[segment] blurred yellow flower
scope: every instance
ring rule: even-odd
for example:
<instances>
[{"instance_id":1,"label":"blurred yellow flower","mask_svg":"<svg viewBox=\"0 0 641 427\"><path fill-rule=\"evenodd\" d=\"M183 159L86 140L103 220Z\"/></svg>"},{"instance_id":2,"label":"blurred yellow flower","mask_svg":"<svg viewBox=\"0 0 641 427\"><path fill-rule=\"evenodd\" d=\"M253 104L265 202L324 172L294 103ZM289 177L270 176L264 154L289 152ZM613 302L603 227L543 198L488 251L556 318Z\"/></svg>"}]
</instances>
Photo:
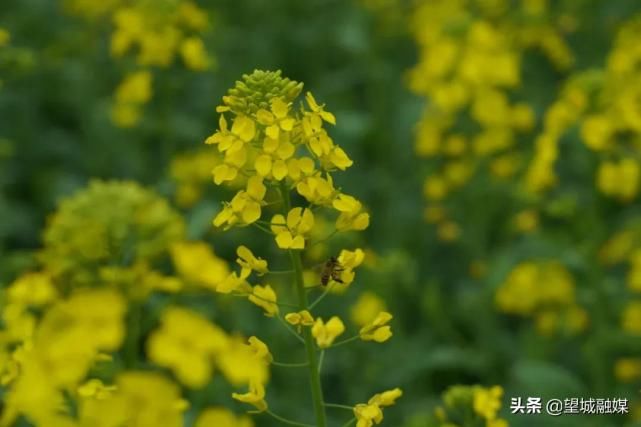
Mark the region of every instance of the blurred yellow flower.
<instances>
[{"instance_id":1,"label":"blurred yellow flower","mask_svg":"<svg viewBox=\"0 0 641 427\"><path fill-rule=\"evenodd\" d=\"M482 416L487 420L494 420L501 406L501 399L503 395L503 389L499 386L495 386L490 388L484 388L478 387L474 389L473 402L473 407L475 412Z\"/></svg>"},{"instance_id":2,"label":"blurred yellow flower","mask_svg":"<svg viewBox=\"0 0 641 427\"><path fill-rule=\"evenodd\" d=\"M216 256L210 246L203 242L191 242L185 241L175 243L170 249L172 260L177 271L181 277L197 285L203 286L212 290L216 290L219 284L222 283L229 274L229 268L226 262L222 259Z\"/></svg>"},{"instance_id":3,"label":"blurred yellow flower","mask_svg":"<svg viewBox=\"0 0 641 427\"><path fill-rule=\"evenodd\" d=\"M180 52L184 62L187 67L195 71L203 71L208 69L211 64L211 59L208 57L205 46L201 38L197 37L190 37L182 40L180 47Z\"/></svg>"},{"instance_id":4,"label":"blurred yellow flower","mask_svg":"<svg viewBox=\"0 0 641 427\"><path fill-rule=\"evenodd\" d=\"M227 409L222 407L210 407L201 412L196 421L195 427L253 427L254 425L253 421L248 416L236 416L234 413Z\"/></svg>"},{"instance_id":5,"label":"blurred yellow flower","mask_svg":"<svg viewBox=\"0 0 641 427\"><path fill-rule=\"evenodd\" d=\"M3 47L9 44L10 40L10 33L5 28L1 27L0 28L0 47Z\"/></svg>"},{"instance_id":6,"label":"blurred yellow flower","mask_svg":"<svg viewBox=\"0 0 641 427\"><path fill-rule=\"evenodd\" d=\"M515 227L520 231L525 233L530 232L534 230L538 227L539 221L539 217L538 212L532 209L527 209L520 212L515 216L514 221Z\"/></svg>"},{"instance_id":7,"label":"blurred yellow flower","mask_svg":"<svg viewBox=\"0 0 641 427\"><path fill-rule=\"evenodd\" d=\"M621 358L616 360L614 368L614 373L617 379L623 382L633 382L639 380L641 377L641 358L627 357L629 358Z\"/></svg>"},{"instance_id":8,"label":"blurred yellow flower","mask_svg":"<svg viewBox=\"0 0 641 427\"><path fill-rule=\"evenodd\" d=\"M380 312L385 311L386 307L385 303L382 298L370 291L364 291L359 296L357 300L351 308L350 313L352 322L361 327L373 321Z\"/></svg>"},{"instance_id":9,"label":"blurred yellow flower","mask_svg":"<svg viewBox=\"0 0 641 427\"><path fill-rule=\"evenodd\" d=\"M50 275L45 272L25 273L16 279L7 289L7 299L10 303L28 306L41 306L54 301L58 297L58 292L54 284Z\"/></svg>"},{"instance_id":10,"label":"blurred yellow flower","mask_svg":"<svg viewBox=\"0 0 641 427\"><path fill-rule=\"evenodd\" d=\"M212 376L214 359L217 353L224 351L228 345L228 337L222 330L199 315L186 309L175 307L164 310L161 319L161 327L151 334L147 343L147 349L150 360L159 365L170 368L182 383L192 388L200 388L207 384Z\"/></svg>"},{"instance_id":11,"label":"blurred yellow flower","mask_svg":"<svg viewBox=\"0 0 641 427\"><path fill-rule=\"evenodd\" d=\"M630 333L634 335L641 335L641 301L633 301L628 303L624 310L622 314L621 324L623 330Z\"/></svg>"},{"instance_id":12,"label":"blurred yellow flower","mask_svg":"<svg viewBox=\"0 0 641 427\"><path fill-rule=\"evenodd\" d=\"M164 377L159 374L151 372L139 372L133 371L123 373L118 376L115 383L117 391L114 397L115 402L111 405L105 407L94 425L99 425L101 418L109 420L115 417L126 422L129 427L156 427L160 425L170 427L183 427L182 413L184 409L179 388ZM123 424L114 423L114 426Z\"/></svg>"},{"instance_id":13,"label":"blurred yellow flower","mask_svg":"<svg viewBox=\"0 0 641 427\"><path fill-rule=\"evenodd\" d=\"M116 390L116 386L112 385L105 385L101 380L97 379L90 379L78 387L77 390L78 395L86 398L91 397L99 400L108 398L112 396Z\"/></svg>"},{"instance_id":14,"label":"blurred yellow flower","mask_svg":"<svg viewBox=\"0 0 641 427\"><path fill-rule=\"evenodd\" d=\"M265 384L270 378L269 363L271 363L271 355L268 349L259 344L258 339L250 339L248 345L247 341L239 337L234 337L229 340L228 348L216 355L216 364L229 383L235 386L244 386L254 382Z\"/></svg>"},{"instance_id":15,"label":"blurred yellow flower","mask_svg":"<svg viewBox=\"0 0 641 427\"><path fill-rule=\"evenodd\" d=\"M273 361L273 357L269 350L268 346L262 341L253 335L252 337L248 338L249 346L254 353L256 358L263 361L268 364L269 364Z\"/></svg>"},{"instance_id":16,"label":"blurred yellow flower","mask_svg":"<svg viewBox=\"0 0 641 427\"><path fill-rule=\"evenodd\" d=\"M602 162L598 170L597 183L598 187L604 194L618 198L623 201L630 201L638 194L639 188L639 180L641 176L641 172L638 161L631 158L623 158L618 163L610 162Z\"/></svg>"}]
</instances>

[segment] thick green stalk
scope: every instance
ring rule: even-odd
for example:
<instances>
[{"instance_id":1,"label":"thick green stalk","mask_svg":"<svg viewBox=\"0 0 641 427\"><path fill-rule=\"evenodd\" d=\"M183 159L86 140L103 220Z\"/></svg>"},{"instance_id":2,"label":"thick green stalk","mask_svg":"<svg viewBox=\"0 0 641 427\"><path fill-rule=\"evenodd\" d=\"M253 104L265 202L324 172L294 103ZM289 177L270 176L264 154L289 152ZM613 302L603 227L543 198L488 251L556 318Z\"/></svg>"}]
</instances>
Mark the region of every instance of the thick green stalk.
<instances>
[{"instance_id":1,"label":"thick green stalk","mask_svg":"<svg viewBox=\"0 0 641 427\"><path fill-rule=\"evenodd\" d=\"M303 334L308 362L308 367L311 390L315 413L318 427L326 427L326 418L321 383L316 350L310 328L303 328ZM307 294L304 288L302 265L300 253L297 251L290 251L290 255L294 268L296 272L295 277L300 310L306 310L308 307Z\"/></svg>"},{"instance_id":2,"label":"thick green stalk","mask_svg":"<svg viewBox=\"0 0 641 427\"><path fill-rule=\"evenodd\" d=\"M303 328L303 335L307 357L309 378L314 409L317 425L317 427L326 427L327 425L320 375L316 350L310 328ZM289 250L290 257L294 273L299 310L307 310L309 307L306 290L304 286L303 271L301 256L300 251L294 250ZM290 208L289 192L285 185L281 184L280 189L284 204L285 212L285 217Z\"/></svg>"}]
</instances>

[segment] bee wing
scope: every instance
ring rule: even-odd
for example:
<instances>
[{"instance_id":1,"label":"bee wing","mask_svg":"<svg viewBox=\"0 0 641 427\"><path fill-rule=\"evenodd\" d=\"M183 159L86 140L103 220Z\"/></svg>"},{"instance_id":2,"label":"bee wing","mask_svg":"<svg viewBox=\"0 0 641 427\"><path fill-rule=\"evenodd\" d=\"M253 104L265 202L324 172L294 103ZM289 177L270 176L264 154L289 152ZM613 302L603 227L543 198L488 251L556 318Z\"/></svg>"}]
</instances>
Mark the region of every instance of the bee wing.
<instances>
[{"instance_id":1,"label":"bee wing","mask_svg":"<svg viewBox=\"0 0 641 427\"><path fill-rule=\"evenodd\" d=\"M315 271L316 273L320 274L323 272L327 265L327 262L325 261L320 263L319 263L309 267L309 269Z\"/></svg>"}]
</instances>

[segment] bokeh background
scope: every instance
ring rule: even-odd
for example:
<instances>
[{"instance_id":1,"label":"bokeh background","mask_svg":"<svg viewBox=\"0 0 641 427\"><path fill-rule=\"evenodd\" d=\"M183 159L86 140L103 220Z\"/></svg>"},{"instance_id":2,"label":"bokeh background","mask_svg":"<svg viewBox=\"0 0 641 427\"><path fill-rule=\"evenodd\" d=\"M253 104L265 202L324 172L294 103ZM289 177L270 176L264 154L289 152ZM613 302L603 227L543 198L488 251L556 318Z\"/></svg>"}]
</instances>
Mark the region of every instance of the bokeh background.
<instances>
[{"instance_id":1,"label":"bokeh background","mask_svg":"<svg viewBox=\"0 0 641 427\"><path fill-rule=\"evenodd\" d=\"M357 403L380 390L401 386L405 394L395 407L386 410L383 425L409 427L435 426L434 411L447 387L457 384L501 385L505 389L501 414L512 426L641 426L641 206L638 199L641 153L641 3L631 0L416 0L269 0L196 2L204 15L175 21L177 1L2 0L0 12L0 290L28 271L40 270L47 223L62 201L86 187L92 179L133 181L160 194L184 219L188 238L210 242L221 258L233 263L237 244L251 238L250 229L223 233L211 227L211 220L231 193L213 185L210 172L215 164L203 142L218 126L217 104L239 77L256 69L281 70L285 76L304 83L338 118L330 133L356 163L336 180L364 203L371 215L371 226L354 240L368 252L365 265L354 285L395 314L393 339L379 347L360 345L338 350L324 361L324 387L329 401ZM261 313L241 301L194 295L155 296L146 303L140 331L142 338L155 326L160 309L171 301L197 308L230 331L267 336L273 352L297 354L276 324L267 326ZM162 50L170 43L162 39L148 58L115 48L114 38L133 24L116 12L125 3L155 10L153 25L178 27L194 43L164 59ZM508 414L510 396L627 398L632 412L626 416L529 416ZM307 386L305 376L275 371L270 386L270 406L295 418L309 417L311 408L299 395ZM204 389L183 391L190 404L185 423L191 426L200 410L212 403L245 410L230 399L223 386L214 381ZM353 311L359 292L334 301L327 313ZM282 425L267 418L256 418L256 426ZM257 252L269 254L269 242L257 241ZM332 415L330 425L339 425L341 414ZM327 247L321 257L341 247ZM31 425L24 418L16 426Z\"/></svg>"}]
</instances>

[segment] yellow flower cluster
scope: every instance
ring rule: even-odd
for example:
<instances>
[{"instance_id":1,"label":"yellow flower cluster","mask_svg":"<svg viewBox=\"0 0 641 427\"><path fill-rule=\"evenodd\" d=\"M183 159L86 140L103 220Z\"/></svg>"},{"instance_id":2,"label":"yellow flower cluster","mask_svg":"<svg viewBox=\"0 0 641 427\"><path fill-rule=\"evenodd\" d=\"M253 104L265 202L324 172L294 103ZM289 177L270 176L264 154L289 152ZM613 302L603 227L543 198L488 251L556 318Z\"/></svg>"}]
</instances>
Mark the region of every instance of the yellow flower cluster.
<instances>
[{"instance_id":1,"label":"yellow flower cluster","mask_svg":"<svg viewBox=\"0 0 641 427\"><path fill-rule=\"evenodd\" d=\"M141 69L127 75L116 91L114 104L112 110L112 119L117 126L130 127L140 121L141 107L151 99L152 91L152 76L149 67L170 67L175 61L175 57L180 56L185 66L194 71L205 71L213 64L213 60L207 52L201 35L209 28L209 16L191 0L107 0L103 1L81 0L63 0L66 8L70 13L84 17L92 23L97 20L110 20L114 27L111 37L111 55L115 58L120 58L129 53L134 52L136 63Z\"/></svg>"},{"instance_id":2,"label":"yellow flower cluster","mask_svg":"<svg viewBox=\"0 0 641 427\"><path fill-rule=\"evenodd\" d=\"M574 279L564 266L555 261L529 261L518 264L509 274L505 281L496 291L496 303L499 309L504 312L524 316L534 316L536 320L536 325L539 332L548 335L560 329L573 333L582 331L587 325L587 312L576 303Z\"/></svg>"},{"instance_id":3,"label":"yellow flower cluster","mask_svg":"<svg viewBox=\"0 0 641 427\"><path fill-rule=\"evenodd\" d=\"M516 7L511 7L507 1L455 0L441 0L426 2L419 2L410 20L410 26L419 48L419 63L409 71L408 84L412 91L429 100L416 130L416 151L419 156L433 158L434 165L425 181L424 194L431 206L426 213L427 220L439 224L439 237L443 240L455 240L460 233L457 224L447 219L440 205L449 193L465 185L475 173L479 164L488 164L490 173L499 178L509 178L519 171L522 154L515 143L519 135L532 130L535 120L534 113L528 104L513 100L521 83L522 56L527 49L540 49L558 68L565 69L572 64L573 58L562 36L562 28L554 6L546 1L521 0Z\"/></svg>"},{"instance_id":4,"label":"yellow flower cluster","mask_svg":"<svg viewBox=\"0 0 641 427\"><path fill-rule=\"evenodd\" d=\"M223 104L216 109L221 114L217 131L204 142L216 148L222 159L213 169L214 182L219 186L230 182L241 183L241 188L213 219L214 226L225 229L250 226L269 235L278 249L288 254L293 270L282 272L272 272L267 261L256 255L248 247L240 245L237 249L239 271L232 272L214 287L217 292L241 296L262 309L267 317L276 318L305 345L317 426L326 427L325 409L320 384L320 368L317 353L355 340L384 342L392 336L390 324L393 315L381 310L371 315L359 315L361 332L341 341L335 340L347 330L340 316L332 316L327 320L314 316L312 309L335 288L345 292L355 279L355 269L364 261L365 253L362 249L344 250L324 263L323 271L314 284L307 287L304 282L303 255L317 243L323 244L336 233L364 230L369 224L369 215L359 200L334 186L333 173L348 169L353 163L344 150L333 141L324 125L336 123L336 118L308 92L299 109L294 109L294 102L302 90L302 84L282 77L281 72L257 71L242 77L223 99ZM354 406L354 413L359 426L369 426L382 420L381 407L391 405L401 392L397 390L373 397L368 404ZM251 404L259 411L275 416L268 408L264 380L252 377L247 394L233 394L234 399ZM287 284L276 277L288 277L297 297L297 304L283 303L278 296L287 293ZM314 303L308 303L308 292L319 287L323 291ZM319 231L329 228L325 212L334 217L332 229L322 236ZM281 307L298 308L282 316ZM251 285L252 275L263 283ZM271 216L267 211L273 208L279 210ZM265 276L275 279L266 281Z\"/></svg>"},{"instance_id":5,"label":"yellow flower cluster","mask_svg":"<svg viewBox=\"0 0 641 427\"><path fill-rule=\"evenodd\" d=\"M206 143L215 145L225 160L213 170L214 179L217 184L233 180L239 175L247 177L246 189L239 191L214 220L214 226L226 228L253 224L261 218L267 192L265 181L295 189L297 193L313 205L332 208L339 214L335 224L339 231L364 230L369 224L369 215L364 211L361 203L353 197L343 193L334 187L331 172L348 168L353 162L339 146L335 144L323 127L323 123L335 124L334 116L317 103L311 93L306 94L307 109L296 112L292 110L291 104L303 86L282 78L276 73L258 71L245 77L223 100L225 104L217 109L221 114L218 131L207 139ZM281 249L304 249L306 237L314 226L314 215L309 208L294 207L285 214L277 214L271 220L270 226ZM273 93L252 99L252 91L259 92L275 81L279 82ZM224 114L231 113L234 117L230 128Z\"/></svg>"},{"instance_id":6,"label":"yellow flower cluster","mask_svg":"<svg viewBox=\"0 0 641 427\"><path fill-rule=\"evenodd\" d=\"M44 234L45 246L40 254L42 271L26 273L16 279L1 295L3 304L0 334L0 381L5 393L0 425L8 426L21 417L36 426L85 427L153 426L182 427L187 404L181 397L181 388L159 372L134 370L141 356L137 349L142 342L137 317L151 291L189 290L191 286L214 290L229 274L229 267L201 242L185 242L182 220L161 197L131 182L95 182L86 189L61 202L58 210L51 218ZM170 306L162 312L159 325L146 336L147 365L168 369L186 388L202 388L210 382L216 368L233 387L261 387L269 380L269 364L273 361L268 347L255 336L245 340L236 335L230 335L204 317L185 308ZM254 426L249 419L219 408L208 408L197 419L200 426L218 420L220 426ZM247 248L240 247L239 261L244 268L266 271L266 263L253 257ZM154 260L172 257L178 277L164 275L154 270ZM235 396L260 406L261 402L254 394Z\"/></svg>"},{"instance_id":7,"label":"yellow flower cluster","mask_svg":"<svg viewBox=\"0 0 641 427\"><path fill-rule=\"evenodd\" d=\"M141 106L149 102L152 97L152 73L148 70L140 70L128 74L118 86L114 94L115 104L112 110L111 115L113 122L121 127L132 127L139 121L141 114Z\"/></svg>"},{"instance_id":8,"label":"yellow flower cluster","mask_svg":"<svg viewBox=\"0 0 641 427\"><path fill-rule=\"evenodd\" d=\"M74 425L68 413L64 411L64 391L74 391L81 383L94 364L100 360L101 352L111 352L119 349L124 337L124 318L126 307L125 301L116 290L106 289L91 290L81 289L63 300L58 298L50 282L46 278L31 276L16 281L9 289L8 306L3 312L4 320L10 320L0 332L0 348L9 355L8 348L14 347L9 363L0 366L1 382L8 386L5 408L0 419L0 425L10 425L19 415L24 415L37 425ZM27 310L39 307L45 312L39 323ZM23 316L22 323L18 323L17 316ZM30 293L38 297L27 297Z\"/></svg>"},{"instance_id":9,"label":"yellow flower cluster","mask_svg":"<svg viewBox=\"0 0 641 427\"><path fill-rule=\"evenodd\" d=\"M634 141L641 131L641 112L635 100L641 89L637 79L641 72L640 59L635 43L641 33L641 17L635 17L621 27L613 47L606 60L606 66L602 69L589 70L571 76L557 101L551 105L546 113L543 132L535 140L535 154L525 176L525 187L534 192L543 192L556 184L557 177L553 167L558 155L558 145L560 138L574 126L579 126L581 141L597 155L600 162L595 181L597 188L605 195L628 203L638 194L641 175L638 148Z\"/></svg>"},{"instance_id":10,"label":"yellow flower cluster","mask_svg":"<svg viewBox=\"0 0 641 427\"><path fill-rule=\"evenodd\" d=\"M72 287L105 284L131 286L124 291L141 296L150 290L140 287L141 277L151 274L153 261L167 253L172 245L184 239L184 224L180 215L172 209L166 201L153 192L144 188L133 182L114 182L92 181L87 188L61 201L58 210L51 216L43 235L44 247L41 251L39 258L45 271L49 272L63 287ZM155 280L155 284L162 284L162 280Z\"/></svg>"},{"instance_id":11,"label":"yellow flower cluster","mask_svg":"<svg viewBox=\"0 0 641 427\"><path fill-rule=\"evenodd\" d=\"M126 371L117 376L111 391L106 387L100 387L96 393L85 396L79 401L80 426L118 427L124 425L139 427L149 427L161 425L169 427L183 427L183 413L188 404L181 398L180 388L168 379L158 373L147 371Z\"/></svg>"},{"instance_id":12,"label":"yellow flower cluster","mask_svg":"<svg viewBox=\"0 0 641 427\"><path fill-rule=\"evenodd\" d=\"M172 260L177 273L186 284L204 288L215 291L219 285L228 277L229 269L227 262L215 255L210 246L203 242L195 242L181 241L172 245L170 249Z\"/></svg>"},{"instance_id":13,"label":"yellow flower cluster","mask_svg":"<svg viewBox=\"0 0 641 427\"><path fill-rule=\"evenodd\" d=\"M236 386L247 385L254 382L264 384L269 378L268 365L271 361L271 356L266 345L256 337L250 337L248 344L228 335L220 328L201 316L184 308L172 307L164 312L161 319L161 325L149 338L147 345L149 359L158 365L169 368L184 385L193 388L201 388L211 381L214 366L218 367L229 382Z\"/></svg>"},{"instance_id":14,"label":"yellow flower cluster","mask_svg":"<svg viewBox=\"0 0 641 427\"><path fill-rule=\"evenodd\" d=\"M581 87L585 85L585 80L591 77L579 75L568 82L558 98L548 109L545 114L542 132L534 140L534 156L527 168L524 179L524 185L527 190L534 193L541 193L557 184L557 176L555 170L555 164L559 155L558 143L561 138L579 119L586 106L587 98Z\"/></svg>"},{"instance_id":15,"label":"yellow flower cluster","mask_svg":"<svg viewBox=\"0 0 641 427\"><path fill-rule=\"evenodd\" d=\"M448 427L458 425L481 425L485 427L508 427L508 422L498 416L501 406L501 402L503 395L503 388L500 386L494 386L486 388L479 385L469 386L457 385L448 388L443 394L443 399L444 405L436 408L435 417L439 426L444 427Z\"/></svg>"},{"instance_id":16,"label":"yellow flower cluster","mask_svg":"<svg viewBox=\"0 0 641 427\"><path fill-rule=\"evenodd\" d=\"M630 201L638 194L641 175L639 160L639 148L634 141L641 133L641 111L636 100L641 93L639 78L641 74L641 58L635 42L641 34L641 17L636 16L620 28L614 45L606 61L605 69L593 78L594 82L589 88L591 97L594 101L591 109L584 117L581 124L581 134L584 144L599 154L601 160L596 183L599 190L608 196L624 201Z\"/></svg>"},{"instance_id":17,"label":"yellow flower cluster","mask_svg":"<svg viewBox=\"0 0 641 427\"><path fill-rule=\"evenodd\" d=\"M641 233L637 223L633 222L626 225L623 229L615 234L604 244L599 253L599 259L604 267L614 267L623 263L627 263L627 273L625 279L628 291L622 294L626 296L619 315L620 328L623 332L631 336L641 336L641 301L639 297L641 293L641 250L640 243ZM634 354L629 357L621 357L615 361L614 370L615 377L622 382L634 382L641 379L641 360ZM620 269L616 268L617 274Z\"/></svg>"}]
</instances>

